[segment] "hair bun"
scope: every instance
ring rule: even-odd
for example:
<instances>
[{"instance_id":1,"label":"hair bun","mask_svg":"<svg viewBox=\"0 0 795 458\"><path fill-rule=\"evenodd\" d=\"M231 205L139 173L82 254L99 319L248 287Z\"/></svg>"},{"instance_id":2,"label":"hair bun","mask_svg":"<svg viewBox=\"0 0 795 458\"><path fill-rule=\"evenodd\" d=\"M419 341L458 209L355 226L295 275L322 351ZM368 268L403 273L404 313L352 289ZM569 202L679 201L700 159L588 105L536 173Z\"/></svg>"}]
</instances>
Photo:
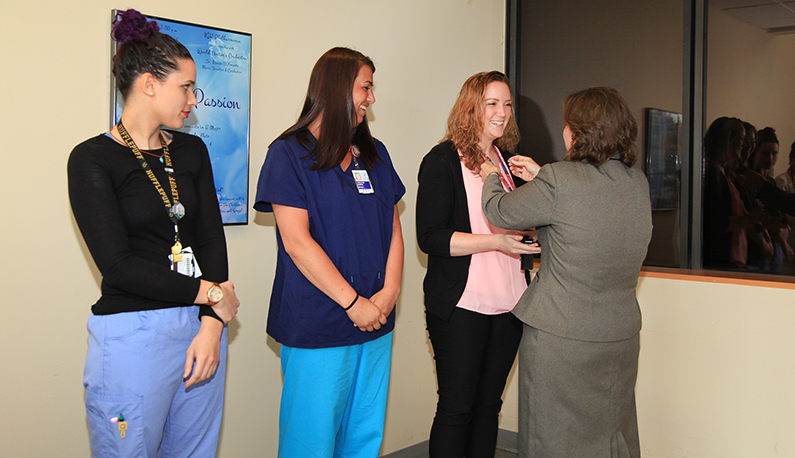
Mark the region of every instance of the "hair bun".
<instances>
[{"instance_id":1,"label":"hair bun","mask_svg":"<svg viewBox=\"0 0 795 458\"><path fill-rule=\"evenodd\" d=\"M153 32L157 32L161 29L156 22L147 20L145 16L136 10L131 9L118 13L113 22L111 35L114 40L121 44L136 41L145 41L151 36Z\"/></svg>"}]
</instances>

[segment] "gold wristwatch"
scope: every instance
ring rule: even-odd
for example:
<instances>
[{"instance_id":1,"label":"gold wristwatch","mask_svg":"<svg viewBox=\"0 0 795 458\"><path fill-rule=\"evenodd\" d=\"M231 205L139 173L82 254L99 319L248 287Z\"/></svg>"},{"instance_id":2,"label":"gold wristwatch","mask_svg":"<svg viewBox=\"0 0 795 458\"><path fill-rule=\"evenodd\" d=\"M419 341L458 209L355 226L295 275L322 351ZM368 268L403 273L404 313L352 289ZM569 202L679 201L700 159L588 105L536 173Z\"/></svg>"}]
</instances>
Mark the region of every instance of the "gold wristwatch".
<instances>
[{"instance_id":1,"label":"gold wristwatch","mask_svg":"<svg viewBox=\"0 0 795 458\"><path fill-rule=\"evenodd\" d=\"M207 295L208 303L207 305L211 306L215 305L223 299L224 295L223 290L217 282L213 282L213 286L208 290Z\"/></svg>"}]
</instances>

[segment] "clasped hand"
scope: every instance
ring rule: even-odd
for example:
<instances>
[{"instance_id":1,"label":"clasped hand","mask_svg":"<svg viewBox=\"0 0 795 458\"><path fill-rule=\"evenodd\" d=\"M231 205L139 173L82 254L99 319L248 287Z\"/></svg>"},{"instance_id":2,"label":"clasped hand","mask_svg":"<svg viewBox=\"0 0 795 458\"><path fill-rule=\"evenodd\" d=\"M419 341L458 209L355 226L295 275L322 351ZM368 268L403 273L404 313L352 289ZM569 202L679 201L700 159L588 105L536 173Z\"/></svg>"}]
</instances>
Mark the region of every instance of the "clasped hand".
<instances>
[{"instance_id":1,"label":"clasped hand","mask_svg":"<svg viewBox=\"0 0 795 458\"><path fill-rule=\"evenodd\" d=\"M362 296L360 296L352 307L346 311L349 318L360 331L367 332L371 332L379 330L382 326L387 324L387 314L373 302Z\"/></svg>"},{"instance_id":2,"label":"clasped hand","mask_svg":"<svg viewBox=\"0 0 795 458\"><path fill-rule=\"evenodd\" d=\"M238 312L240 303L235 292L234 285L230 280L225 282L219 284L219 285L223 291L224 295L221 301L212 306L212 309L225 324L230 322Z\"/></svg>"}]
</instances>

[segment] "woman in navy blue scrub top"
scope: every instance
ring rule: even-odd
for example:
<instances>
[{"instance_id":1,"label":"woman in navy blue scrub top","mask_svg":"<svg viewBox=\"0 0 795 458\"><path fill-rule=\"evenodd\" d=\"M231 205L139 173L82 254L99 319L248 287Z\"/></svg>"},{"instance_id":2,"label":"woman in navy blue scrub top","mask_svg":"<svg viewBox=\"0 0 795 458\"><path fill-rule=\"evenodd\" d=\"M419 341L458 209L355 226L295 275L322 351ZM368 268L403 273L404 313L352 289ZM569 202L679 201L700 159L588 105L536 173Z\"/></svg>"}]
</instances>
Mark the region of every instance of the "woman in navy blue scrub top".
<instances>
[{"instance_id":1,"label":"woman in navy blue scrub top","mask_svg":"<svg viewBox=\"0 0 795 458\"><path fill-rule=\"evenodd\" d=\"M271 144L259 178L255 210L274 213L277 229L278 257L266 332L282 345L281 356L284 384L281 399L279 457L377 457L381 446L387 399L396 301L400 292L403 261L403 239L396 205L406 190L395 172L385 146L370 135L365 111L375 100L373 93L374 64L368 57L347 48L333 48L320 57L312 72L305 103L298 121Z\"/></svg>"}]
</instances>

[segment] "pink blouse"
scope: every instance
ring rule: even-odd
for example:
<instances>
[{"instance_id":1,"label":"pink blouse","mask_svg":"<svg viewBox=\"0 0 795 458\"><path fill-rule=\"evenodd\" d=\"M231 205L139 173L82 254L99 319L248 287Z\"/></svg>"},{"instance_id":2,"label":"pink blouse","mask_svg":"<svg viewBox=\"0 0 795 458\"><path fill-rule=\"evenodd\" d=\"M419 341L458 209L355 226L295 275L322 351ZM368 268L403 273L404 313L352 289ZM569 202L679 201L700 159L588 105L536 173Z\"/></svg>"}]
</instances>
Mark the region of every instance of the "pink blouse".
<instances>
[{"instance_id":1,"label":"pink blouse","mask_svg":"<svg viewBox=\"0 0 795 458\"><path fill-rule=\"evenodd\" d=\"M472 254L465 289L456 307L488 315L493 315L510 312L527 287L521 267L519 255L509 255L496 250ZM500 234L517 232L496 228L488 222L481 208L482 178L468 169L462 159L461 164L467 198L469 215L472 234ZM501 176L507 168L500 155ZM510 175L506 178L512 182Z\"/></svg>"},{"instance_id":2,"label":"pink blouse","mask_svg":"<svg viewBox=\"0 0 795 458\"><path fill-rule=\"evenodd\" d=\"M740 268L745 268L747 260L747 233L745 227L732 230L731 234L730 257L729 262ZM731 200L732 216L737 217L742 216L747 214L744 204L738 190L734 185L731 178L727 176L725 171L722 166L721 169L727 181Z\"/></svg>"}]
</instances>

